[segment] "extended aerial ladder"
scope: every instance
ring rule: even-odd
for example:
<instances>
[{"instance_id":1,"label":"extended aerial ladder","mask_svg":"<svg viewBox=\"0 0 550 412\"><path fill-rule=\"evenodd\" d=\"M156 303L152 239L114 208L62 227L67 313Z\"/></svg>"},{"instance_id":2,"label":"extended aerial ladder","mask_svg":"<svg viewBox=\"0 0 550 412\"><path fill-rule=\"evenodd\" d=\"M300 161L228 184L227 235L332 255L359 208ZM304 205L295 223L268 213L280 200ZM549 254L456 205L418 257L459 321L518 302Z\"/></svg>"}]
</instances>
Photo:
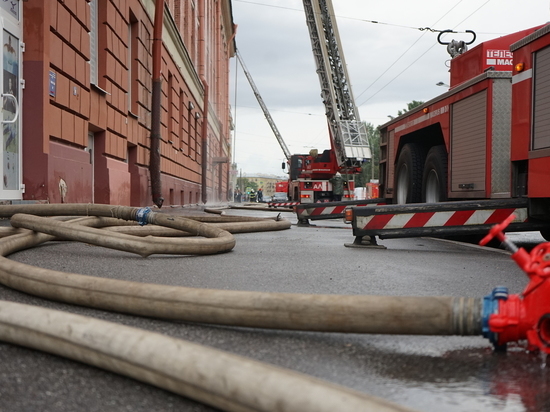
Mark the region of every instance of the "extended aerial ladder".
<instances>
[{"instance_id":1,"label":"extended aerial ladder","mask_svg":"<svg viewBox=\"0 0 550 412\"><path fill-rule=\"evenodd\" d=\"M364 162L371 159L371 151L368 139L366 123L361 121L353 96L336 21L335 15L331 0L303 0L303 5L310 37L314 59L321 87L321 95L324 104L331 140L331 148L337 168L331 172L341 171L347 175L359 173ZM364 200L358 201L346 200L338 202L303 202L295 207L298 218L300 224L308 224L308 220L329 219L343 217L344 209L349 206L369 204L378 200ZM354 182L346 181L349 192L354 186Z\"/></svg>"},{"instance_id":2,"label":"extended aerial ladder","mask_svg":"<svg viewBox=\"0 0 550 412\"><path fill-rule=\"evenodd\" d=\"M238 50L237 49L236 54L237 58L253 91L256 98L265 116L265 117L282 149L287 161L290 160L291 154L279 131L264 102L242 58Z\"/></svg>"},{"instance_id":3,"label":"extended aerial ladder","mask_svg":"<svg viewBox=\"0 0 550 412\"><path fill-rule=\"evenodd\" d=\"M238 51L236 55L254 92L257 100L289 163L289 184L288 195L297 205L325 203L332 198L332 191L329 180L338 171L347 175L359 173L364 162L372 158L367 133L366 123L361 121L354 101L332 5L331 0L304 0L304 9L318 75L330 134L331 149L318 153L315 149L308 154L291 155ZM351 197L353 193L354 181L345 180L346 197Z\"/></svg>"},{"instance_id":4,"label":"extended aerial ladder","mask_svg":"<svg viewBox=\"0 0 550 412\"><path fill-rule=\"evenodd\" d=\"M358 110L354 102L342 49L331 0L304 0L303 2L316 66L320 81L323 101L330 130L332 148L335 153L338 165L344 168L359 168L363 162L371 158L370 146L368 140L366 124L360 120ZM258 102L287 159L290 160L291 154L275 124L240 54L237 49L236 56L252 88Z\"/></svg>"},{"instance_id":5,"label":"extended aerial ladder","mask_svg":"<svg viewBox=\"0 0 550 412\"><path fill-rule=\"evenodd\" d=\"M310 36L316 66L322 90L321 94L325 108L331 136L331 143L337 159L338 165L343 168L358 168L365 161L371 159L371 152L367 134L366 123L361 121L352 93L337 26L331 0L303 0L303 4Z\"/></svg>"}]
</instances>

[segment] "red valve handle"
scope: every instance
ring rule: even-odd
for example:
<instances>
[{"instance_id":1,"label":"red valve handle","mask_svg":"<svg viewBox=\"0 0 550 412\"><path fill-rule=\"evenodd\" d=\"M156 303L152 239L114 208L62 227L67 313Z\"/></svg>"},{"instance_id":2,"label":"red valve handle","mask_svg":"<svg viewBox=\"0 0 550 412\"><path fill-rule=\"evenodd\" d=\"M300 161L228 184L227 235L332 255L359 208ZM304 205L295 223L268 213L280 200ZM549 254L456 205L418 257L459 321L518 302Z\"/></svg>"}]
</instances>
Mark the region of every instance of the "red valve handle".
<instances>
[{"instance_id":1,"label":"red valve handle","mask_svg":"<svg viewBox=\"0 0 550 412\"><path fill-rule=\"evenodd\" d=\"M505 240L504 231L509 224L515 219L515 214L510 214L501 224L496 224L490 229L489 234L484 237L479 243L479 244L483 246L489 243L493 238L497 238L501 242Z\"/></svg>"}]
</instances>

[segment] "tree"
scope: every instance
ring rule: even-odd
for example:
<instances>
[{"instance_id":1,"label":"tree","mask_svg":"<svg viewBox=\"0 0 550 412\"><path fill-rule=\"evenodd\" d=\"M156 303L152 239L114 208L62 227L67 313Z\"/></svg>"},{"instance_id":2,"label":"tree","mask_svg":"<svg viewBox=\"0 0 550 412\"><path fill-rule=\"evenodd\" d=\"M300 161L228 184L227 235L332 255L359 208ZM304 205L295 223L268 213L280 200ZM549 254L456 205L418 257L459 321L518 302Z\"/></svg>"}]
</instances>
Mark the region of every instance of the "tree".
<instances>
[{"instance_id":1,"label":"tree","mask_svg":"<svg viewBox=\"0 0 550 412\"><path fill-rule=\"evenodd\" d=\"M250 188L256 191L258 190L258 186L257 182L252 181L245 177L238 177L237 180L237 187L244 193L246 192L247 188Z\"/></svg>"},{"instance_id":2,"label":"tree","mask_svg":"<svg viewBox=\"0 0 550 412\"><path fill-rule=\"evenodd\" d=\"M419 101L413 100L413 101L407 104L407 108L400 110L397 112L398 116L400 116L413 109L425 103L423 101Z\"/></svg>"}]
</instances>

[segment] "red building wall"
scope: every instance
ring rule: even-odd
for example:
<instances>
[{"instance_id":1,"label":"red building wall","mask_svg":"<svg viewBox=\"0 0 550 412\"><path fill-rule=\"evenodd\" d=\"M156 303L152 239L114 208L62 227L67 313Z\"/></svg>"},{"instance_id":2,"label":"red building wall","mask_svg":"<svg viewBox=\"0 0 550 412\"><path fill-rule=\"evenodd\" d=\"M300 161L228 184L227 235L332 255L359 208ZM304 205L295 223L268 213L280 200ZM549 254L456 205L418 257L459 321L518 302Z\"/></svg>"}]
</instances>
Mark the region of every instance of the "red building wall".
<instances>
[{"instance_id":1,"label":"red building wall","mask_svg":"<svg viewBox=\"0 0 550 412\"><path fill-rule=\"evenodd\" d=\"M22 115L23 127L23 177L25 188L24 199L57 202L89 202L141 206L152 204L149 173L148 175L152 76L152 44L154 0L35 0L23 3L23 40L26 44L22 71L26 82ZM234 54L233 27L230 0L168 0L164 12L162 67L161 130L161 164L164 204L178 205L200 202L204 186L208 200L227 200L229 163L222 162L230 157L229 59ZM206 141L207 153L206 182L202 175L202 152ZM97 37L97 59L95 59L90 34ZM97 25L91 7L97 1ZM97 81L93 77L93 64L97 62ZM203 121L208 122L207 135L203 136ZM203 112L205 97L208 101L208 113ZM89 143L89 134L93 134L93 145ZM206 81L209 96L204 95ZM55 85L52 92L51 77Z\"/></svg>"}]
</instances>

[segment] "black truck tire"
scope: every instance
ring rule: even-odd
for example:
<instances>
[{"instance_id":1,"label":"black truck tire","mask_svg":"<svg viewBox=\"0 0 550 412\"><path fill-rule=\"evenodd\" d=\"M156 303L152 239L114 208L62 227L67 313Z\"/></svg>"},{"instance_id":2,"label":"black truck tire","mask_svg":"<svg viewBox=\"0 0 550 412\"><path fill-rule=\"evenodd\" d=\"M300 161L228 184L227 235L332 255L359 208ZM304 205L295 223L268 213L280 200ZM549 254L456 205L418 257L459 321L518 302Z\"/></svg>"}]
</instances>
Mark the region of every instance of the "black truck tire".
<instances>
[{"instance_id":1,"label":"black truck tire","mask_svg":"<svg viewBox=\"0 0 550 412\"><path fill-rule=\"evenodd\" d=\"M448 156L444 145L439 145L431 148L428 152L424 166L422 182L422 201L428 203L442 202L447 200Z\"/></svg>"},{"instance_id":2,"label":"black truck tire","mask_svg":"<svg viewBox=\"0 0 550 412\"><path fill-rule=\"evenodd\" d=\"M398 158L395 170L395 186L394 203L401 204L414 203L418 203L422 201L422 185L423 169L425 154L423 149L415 143L406 143L403 147Z\"/></svg>"}]
</instances>

